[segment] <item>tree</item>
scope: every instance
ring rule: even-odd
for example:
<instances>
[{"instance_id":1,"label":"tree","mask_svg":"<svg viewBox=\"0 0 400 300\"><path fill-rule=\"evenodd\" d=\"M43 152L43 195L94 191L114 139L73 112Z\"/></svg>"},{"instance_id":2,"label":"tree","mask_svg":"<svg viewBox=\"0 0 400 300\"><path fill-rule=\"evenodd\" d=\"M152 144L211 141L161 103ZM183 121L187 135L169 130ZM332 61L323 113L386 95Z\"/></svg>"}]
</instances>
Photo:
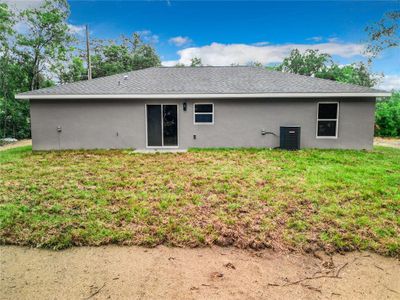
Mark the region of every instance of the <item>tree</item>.
<instances>
[{"instance_id":1,"label":"tree","mask_svg":"<svg viewBox=\"0 0 400 300\"><path fill-rule=\"evenodd\" d=\"M13 27L15 23L15 14L11 11L6 3L0 3L0 46L2 50L8 45L7 41L9 36L11 36L15 32L13 28Z\"/></svg>"},{"instance_id":2,"label":"tree","mask_svg":"<svg viewBox=\"0 0 400 300\"><path fill-rule=\"evenodd\" d=\"M316 50L309 49L302 53L297 49L291 51L289 56L283 60L283 63L274 68L279 71L294 73L302 75L313 76L319 78L328 79L341 82L354 84L371 87L375 85L378 79L371 73L366 65L362 63L340 66L332 61L331 55L324 53L320 53Z\"/></svg>"},{"instance_id":3,"label":"tree","mask_svg":"<svg viewBox=\"0 0 400 300\"><path fill-rule=\"evenodd\" d=\"M190 66L193 67L198 67L203 66L202 63L202 62L201 58L195 57L191 59L191 63Z\"/></svg>"},{"instance_id":4,"label":"tree","mask_svg":"<svg viewBox=\"0 0 400 300\"><path fill-rule=\"evenodd\" d=\"M365 64L361 63L355 64L356 63L349 65L341 66L334 64L323 69L314 76L321 78L328 79L341 82L354 84L362 86L373 87L377 82L377 78L372 75Z\"/></svg>"},{"instance_id":5,"label":"tree","mask_svg":"<svg viewBox=\"0 0 400 300\"><path fill-rule=\"evenodd\" d=\"M0 137L6 137L6 129L10 111L9 106L9 99L13 94L10 86L12 78L9 76L12 68L11 53L10 48L9 37L13 35L15 31L14 31L13 27L15 23L15 16L10 10L6 3L0 3L0 71L0 88L1 86L0 95L0 110L1 128Z\"/></svg>"},{"instance_id":6,"label":"tree","mask_svg":"<svg viewBox=\"0 0 400 300\"><path fill-rule=\"evenodd\" d=\"M139 34L135 33L131 39L122 36L122 41L114 41L94 40L92 49L94 53L91 57L93 78L101 77L119 73L142 69L161 65L160 59L155 50L151 45L143 43Z\"/></svg>"},{"instance_id":7,"label":"tree","mask_svg":"<svg viewBox=\"0 0 400 300\"><path fill-rule=\"evenodd\" d=\"M399 47L400 43L400 34L399 30L400 26L400 11L392 11L385 14L382 19L365 28L365 30L368 34L369 39L367 47L366 52L369 56L369 62L378 55L385 49Z\"/></svg>"},{"instance_id":8,"label":"tree","mask_svg":"<svg viewBox=\"0 0 400 300\"><path fill-rule=\"evenodd\" d=\"M66 20L69 14L69 8L65 0L46 0L40 7L27 9L19 13L11 11L6 4L0 2L0 88L0 136L7 137L25 138L30 136L29 101L17 101L14 97L17 93L48 86L54 83L47 77L54 72L54 67L64 60L71 49L70 44L72 37L69 32ZM24 33L17 33L13 27L17 22L26 26Z\"/></svg>"},{"instance_id":9,"label":"tree","mask_svg":"<svg viewBox=\"0 0 400 300\"><path fill-rule=\"evenodd\" d=\"M377 136L396 137L400 137L400 92L394 92L390 99L377 101L376 107L375 124L375 133Z\"/></svg>"},{"instance_id":10,"label":"tree","mask_svg":"<svg viewBox=\"0 0 400 300\"><path fill-rule=\"evenodd\" d=\"M87 80L87 69L85 68L83 60L79 57L72 57L72 62L66 66L63 64L57 68L56 67L57 71L58 77L60 83L69 83L82 80L86 78Z\"/></svg>"},{"instance_id":11,"label":"tree","mask_svg":"<svg viewBox=\"0 0 400 300\"><path fill-rule=\"evenodd\" d=\"M325 69L327 65L331 63L331 58L329 54L321 53L317 50L307 49L303 54L297 49L293 49L288 57L284 58L283 62L277 68L277 70L290 73L294 73L302 75L314 76Z\"/></svg>"},{"instance_id":12,"label":"tree","mask_svg":"<svg viewBox=\"0 0 400 300\"><path fill-rule=\"evenodd\" d=\"M26 34L17 34L18 54L24 62L29 73L30 81L30 89L33 90L42 87L40 80L45 71L52 71L54 67L59 66L61 61L67 61L67 53L72 50L71 43L75 40L68 29L67 20L69 13L69 7L66 0L45 0L43 4L38 8L32 8L22 11L21 15L21 21L25 23L28 29Z\"/></svg>"}]
</instances>

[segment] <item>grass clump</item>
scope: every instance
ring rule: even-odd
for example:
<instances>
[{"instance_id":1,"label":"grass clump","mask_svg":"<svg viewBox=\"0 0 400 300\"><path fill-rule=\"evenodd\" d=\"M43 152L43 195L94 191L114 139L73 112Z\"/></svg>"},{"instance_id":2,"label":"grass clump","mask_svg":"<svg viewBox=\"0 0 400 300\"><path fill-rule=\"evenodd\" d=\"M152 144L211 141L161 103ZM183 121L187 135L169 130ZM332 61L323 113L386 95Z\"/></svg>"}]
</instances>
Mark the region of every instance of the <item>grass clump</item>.
<instances>
[{"instance_id":1,"label":"grass clump","mask_svg":"<svg viewBox=\"0 0 400 300\"><path fill-rule=\"evenodd\" d=\"M155 155L131 153L124 151L86 151L32 152L30 147L21 147L0 152L0 242L6 244L29 245L57 249L83 245L122 244L154 246L160 244L195 247L215 244L241 247L308 250L323 249L330 251L371 250L384 255L400 256L400 149L377 147L372 151L330 150L303 150L295 152L263 149L193 149L187 153L164 153Z\"/></svg>"}]
</instances>

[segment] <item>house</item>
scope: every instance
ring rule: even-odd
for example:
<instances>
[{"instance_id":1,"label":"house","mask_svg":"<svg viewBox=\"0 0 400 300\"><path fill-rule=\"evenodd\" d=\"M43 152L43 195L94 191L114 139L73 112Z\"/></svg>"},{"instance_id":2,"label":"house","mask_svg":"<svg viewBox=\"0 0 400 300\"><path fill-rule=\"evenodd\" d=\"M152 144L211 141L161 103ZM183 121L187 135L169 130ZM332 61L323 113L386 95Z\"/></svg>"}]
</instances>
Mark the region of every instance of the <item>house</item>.
<instances>
[{"instance_id":1,"label":"house","mask_svg":"<svg viewBox=\"0 0 400 300\"><path fill-rule=\"evenodd\" d=\"M313 148L370 149L373 145L375 97L390 96L387 92L360 86L293 74L278 72L255 67L156 67L141 70L22 93L16 98L30 100L32 138L34 150L114 148L155 149L186 149L192 147L278 147L289 143L292 147Z\"/></svg>"}]
</instances>

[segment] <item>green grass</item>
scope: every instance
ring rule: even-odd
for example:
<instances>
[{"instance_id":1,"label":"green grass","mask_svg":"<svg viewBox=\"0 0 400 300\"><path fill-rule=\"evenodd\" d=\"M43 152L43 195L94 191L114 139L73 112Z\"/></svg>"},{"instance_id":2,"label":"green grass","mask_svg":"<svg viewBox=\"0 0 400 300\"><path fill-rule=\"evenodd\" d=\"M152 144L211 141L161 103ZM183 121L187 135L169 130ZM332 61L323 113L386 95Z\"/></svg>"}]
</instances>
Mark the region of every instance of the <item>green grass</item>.
<instances>
[{"instance_id":1,"label":"green grass","mask_svg":"<svg viewBox=\"0 0 400 300\"><path fill-rule=\"evenodd\" d=\"M153 246L160 244L194 247L215 244L257 249L269 247L279 250L293 248L305 251L323 249L330 252L368 249L384 255L400 256L400 149L377 147L372 151L322 150L303 150L295 152L253 149L193 149L187 153L139 154L128 151L88 151L32 152L29 146L0 152L0 242L6 244L29 245L57 249L78 245L101 245L110 243Z\"/></svg>"}]
</instances>

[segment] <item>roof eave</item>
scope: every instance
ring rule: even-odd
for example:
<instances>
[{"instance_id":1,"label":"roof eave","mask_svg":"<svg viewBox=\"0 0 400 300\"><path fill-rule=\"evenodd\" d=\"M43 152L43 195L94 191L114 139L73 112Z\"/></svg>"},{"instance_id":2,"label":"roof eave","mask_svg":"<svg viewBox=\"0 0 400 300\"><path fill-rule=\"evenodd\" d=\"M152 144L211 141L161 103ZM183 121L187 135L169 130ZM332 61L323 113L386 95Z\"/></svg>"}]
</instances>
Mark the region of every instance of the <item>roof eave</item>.
<instances>
[{"instance_id":1,"label":"roof eave","mask_svg":"<svg viewBox=\"0 0 400 300\"><path fill-rule=\"evenodd\" d=\"M213 99L217 98L221 99L242 98L305 98L316 97L321 98L344 97L386 97L391 96L391 92L376 92L352 93L346 92L342 93L337 93L267 93L245 94L167 94L100 94L64 95L59 94L49 95L51 94L43 95L38 95L20 94L16 95L16 99L24 100L39 99L169 99L173 98L178 99Z\"/></svg>"}]
</instances>

